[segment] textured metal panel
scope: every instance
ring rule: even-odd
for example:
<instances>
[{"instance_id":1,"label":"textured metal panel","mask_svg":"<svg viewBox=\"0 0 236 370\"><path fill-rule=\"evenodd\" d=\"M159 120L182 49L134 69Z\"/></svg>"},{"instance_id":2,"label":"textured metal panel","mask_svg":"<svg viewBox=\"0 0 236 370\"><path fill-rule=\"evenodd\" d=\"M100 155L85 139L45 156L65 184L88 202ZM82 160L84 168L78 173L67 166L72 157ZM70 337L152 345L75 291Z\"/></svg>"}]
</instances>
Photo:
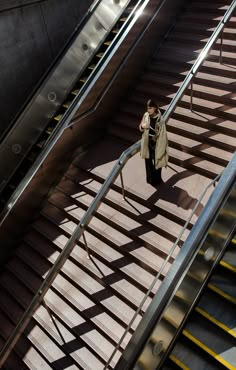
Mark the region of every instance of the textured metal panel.
<instances>
[{"instance_id":1,"label":"textured metal panel","mask_svg":"<svg viewBox=\"0 0 236 370\"><path fill-rule=\"evenodd\" d=\"M110 0L104 0L97 8L95 13L97 17L105 29L109 29L112 25L115 19L122 13L123 9L129 2L128 0L122 0L118 1Z\"/></svg>"},{"instance_id":2,"label":"textured metal panel","mask_svg":"<svg viewBox=\"0 0 236 370\"><path fill-rule=\"evenodd\" d=\"M80 73L87 65L103 41L108 31L117 20L122 13L125 6L129 1L122 1L104 0L99 5L91 16L78 36L63 57L50 77L45 83L20 118L16 125L3 142L2 147L5 155L13 159L9 161L7 170L6 172L2 161L4 161L3 156L0 159L0 178L5 179L9 178L14 172L20 163L40 134L44 129L75 83ZM11 155L12 148L16 145L20 147L20 155L14 156ZM100 19L103 20L101 24Z\"/></svg>"}]
</instances>

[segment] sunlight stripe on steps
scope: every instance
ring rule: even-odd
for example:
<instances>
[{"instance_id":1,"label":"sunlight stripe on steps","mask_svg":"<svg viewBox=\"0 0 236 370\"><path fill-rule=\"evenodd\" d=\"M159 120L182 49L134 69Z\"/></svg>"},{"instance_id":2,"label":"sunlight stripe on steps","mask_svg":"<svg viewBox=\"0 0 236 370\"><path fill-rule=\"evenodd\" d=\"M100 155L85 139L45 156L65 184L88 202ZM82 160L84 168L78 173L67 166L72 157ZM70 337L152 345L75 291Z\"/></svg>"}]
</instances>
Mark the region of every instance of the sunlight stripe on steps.
<instances>
[{"instance_id":1,"label":"sunlight stripe on steps","mask_svg":"<svg viewBox=\"0 0 236 370\"><path fill-rule=\"evenodd\" d=\"M236 331L233 329L231 329L227 326L210 315L204 310L197 306L195 309L197 312L213 323L222 329L226 332L234 337L236 337Z\"/></svg>"},{"instance_id":2,"label":"sunlight stripe on steps","mask_svg":"<svg viewBox=\"0 0 236 370\"><path fill-rule=\"evenodd\" d=\"M235 366L231 364L215 352L205 345L202 342L197 339L186 330L183 330L183 334L191 341L195 343L195 344L206 352L210 355L216 360L230 370L235 370Z\"/></svg>"}]
</instances>

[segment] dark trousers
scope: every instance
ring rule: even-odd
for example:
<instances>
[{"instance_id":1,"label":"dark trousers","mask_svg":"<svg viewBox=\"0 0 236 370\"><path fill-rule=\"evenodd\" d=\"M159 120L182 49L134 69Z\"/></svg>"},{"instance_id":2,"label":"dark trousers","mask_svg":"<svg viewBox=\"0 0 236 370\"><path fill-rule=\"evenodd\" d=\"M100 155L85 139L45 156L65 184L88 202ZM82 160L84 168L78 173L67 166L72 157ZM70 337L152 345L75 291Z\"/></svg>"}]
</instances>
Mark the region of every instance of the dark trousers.
<instances>
[{"instance_id":1,"label":"dark trousers","mask_svg":"<svg viewBox=\"0 0 236 370\"><path fill-rule=\"evenodd\" d=\"M155 143L150 143L149 146L149 158L145 159L146 175L146 179L148 184L149 183L153 185L158 185L162 183L162 181L161 172L162 168L156 169L155 166Z\"/></svg>"}]
</instances>

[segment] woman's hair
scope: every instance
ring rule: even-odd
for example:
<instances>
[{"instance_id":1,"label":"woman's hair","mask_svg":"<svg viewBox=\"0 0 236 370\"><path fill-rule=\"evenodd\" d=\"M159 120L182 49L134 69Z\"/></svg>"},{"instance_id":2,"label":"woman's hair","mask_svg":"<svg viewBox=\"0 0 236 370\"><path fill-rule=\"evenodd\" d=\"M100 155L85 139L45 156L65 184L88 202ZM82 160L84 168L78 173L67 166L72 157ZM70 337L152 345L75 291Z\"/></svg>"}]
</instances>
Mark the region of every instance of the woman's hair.
<instances>
[{"instance_id":1,"label":"woman's hair","mask_svg":"<svg viewBox=\"0 0 236 370\"><path fill-rule=\"evenodd\" d=\"M150 98L147 102L147 107L151 107L156 109L157 112L159 108L159 107L155 100L151 99Z\"/></svg>"}]
</instances>

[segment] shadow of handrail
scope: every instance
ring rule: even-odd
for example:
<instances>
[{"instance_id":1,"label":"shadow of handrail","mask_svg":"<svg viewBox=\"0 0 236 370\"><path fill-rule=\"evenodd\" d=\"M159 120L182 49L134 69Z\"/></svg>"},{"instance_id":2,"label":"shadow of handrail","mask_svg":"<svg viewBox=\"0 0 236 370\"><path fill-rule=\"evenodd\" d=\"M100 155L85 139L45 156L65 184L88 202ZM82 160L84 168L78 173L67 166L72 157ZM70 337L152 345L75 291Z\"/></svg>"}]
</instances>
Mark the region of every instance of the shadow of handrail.
<instances>
[{"instance_id":1,"label":"shadow of handrail","mask_svg":"<svg viewBox=\"0 0 236 370\"><path fill-rule=\"evenodd\" d=\"M1 367L9 355L11 351L26 327L35 311L42 301L45 295L71 252L84 232L95 212L101 204L102 200L106 195L110 186L116 179L128 160L140 150L141 141L139 141L123 152L111 171L104 183L89 207L87 211L75 229L72 235L68 240L65 246L47 275L44 281L38 290L26 311L10 337L4 346L0 354L0 367ZM234 0L231 4L197 59L190 71L181 85L163 116L167 122L189 84L197 72L202 63L205 59L209 51L219 36L226 23L230 18L236 7L236 0ZM204 191L202 196L204 196L205 192L221 175L218 175L207 187ZM187 225L185 224L180 234L186 229ZM172 249L177 245L176 242L172 248ZM107 364L111 361L111 357L107 363ZM200 196L199 203L201 200ZM114 354L112 354L113 359Z\"/></svg>"}]
</instances>

